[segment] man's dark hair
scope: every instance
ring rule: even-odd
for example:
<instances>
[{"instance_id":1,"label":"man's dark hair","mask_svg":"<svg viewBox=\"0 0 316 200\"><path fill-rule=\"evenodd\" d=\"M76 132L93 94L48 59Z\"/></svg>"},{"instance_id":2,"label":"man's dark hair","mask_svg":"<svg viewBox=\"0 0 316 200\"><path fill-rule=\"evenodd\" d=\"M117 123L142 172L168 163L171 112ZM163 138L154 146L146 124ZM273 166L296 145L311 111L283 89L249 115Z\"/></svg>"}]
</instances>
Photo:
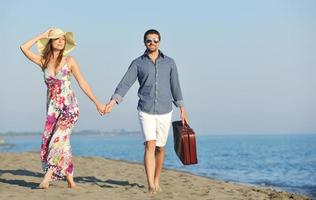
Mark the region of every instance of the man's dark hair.
<instances>
[{"instance_id":1,"label":"man's dark hair","mask_svg":"<svg viewBox=\"0 0 316 200\"><path fill-rule=\"evenodd\" d=\"M144 42L145 42L147 35L151 34L155 34L158 35L159 40L160 42L161 38L160 34L157 30L153 29L149 29L151 30L147 30L144 35Z\"/></svg>"}]
</instances>

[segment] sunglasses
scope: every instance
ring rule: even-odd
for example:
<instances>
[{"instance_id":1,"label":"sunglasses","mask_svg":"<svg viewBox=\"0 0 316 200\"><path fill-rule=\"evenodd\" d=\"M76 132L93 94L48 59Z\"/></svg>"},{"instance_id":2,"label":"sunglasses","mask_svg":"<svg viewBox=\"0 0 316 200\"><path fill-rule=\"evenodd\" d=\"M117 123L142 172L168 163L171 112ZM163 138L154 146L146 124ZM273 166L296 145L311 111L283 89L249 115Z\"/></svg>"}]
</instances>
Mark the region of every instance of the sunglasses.
<instances>
[{"instance_id":1,"label":"sunglasses","mask_svg":"<svg viewBox=\"0 0 316 200\"><path fill-rule=\"evenodd\" d=\"M145 43L149 44L150 43L157 43L155 44L159 43L159 39L157 38L153 38L155 39L147 39L146 38Z\"/></svg>"}]
</instances>

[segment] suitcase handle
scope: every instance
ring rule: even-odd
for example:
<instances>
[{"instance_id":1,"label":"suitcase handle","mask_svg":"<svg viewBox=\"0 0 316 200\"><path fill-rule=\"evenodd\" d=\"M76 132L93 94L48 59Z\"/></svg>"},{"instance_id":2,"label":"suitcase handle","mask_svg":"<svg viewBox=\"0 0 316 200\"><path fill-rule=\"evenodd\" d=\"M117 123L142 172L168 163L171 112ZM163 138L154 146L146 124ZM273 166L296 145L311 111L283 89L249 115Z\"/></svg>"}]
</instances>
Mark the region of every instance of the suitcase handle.
<instances>
[{"instance_id":1,"label":"suitcase handle","mask_svg":"<svg viewBox=\"0 0 316 200\"><path fill-rule=\"evenodd\" d=\"M187 122L186 121L183 125L183 128L191 128Z\"/></svg>"},{"instance_id":2,"label":"suitcase handle","mask_svg":"<svg viewBox=\"0 0 316 200\"><path fill-rule=\"evenodd\" d=\"M188 125L190 124L185 123L185 124L182 128L182 132L187 133L185 134L189 134L189 132L195 132L193 131L186 131L188 130L192 130L192 128Z\"/></svg>"}]
</instances>

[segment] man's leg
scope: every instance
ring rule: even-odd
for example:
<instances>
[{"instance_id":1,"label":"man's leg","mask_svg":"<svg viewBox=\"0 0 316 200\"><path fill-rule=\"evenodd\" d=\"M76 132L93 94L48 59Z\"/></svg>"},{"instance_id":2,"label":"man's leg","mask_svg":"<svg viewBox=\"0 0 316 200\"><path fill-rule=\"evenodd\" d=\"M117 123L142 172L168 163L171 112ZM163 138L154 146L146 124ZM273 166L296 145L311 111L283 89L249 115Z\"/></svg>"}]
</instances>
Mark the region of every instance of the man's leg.
<instances>
[{"instance_id":1,"label":"man's leg","mask_svg":"<svg viewBox=\"0 0 316 200\"><path fill-rule=\"evenodd\" d=\"M147 178L149 190L150 193L155 193L155 186L154 182L155 170L155 155L156 141L154 140L149 140L151 141L147 141L145 147L144 160L144 164Z\"/></svg>"},{"instance_id":2,"label":"man's leg","mask_svg":"<svg viewBox=\"0 0 316 200\"><path fill-rule=\"evenodd\" d=\"M156 132L157 136L156 145L156 149L155 153L156 157L155 162L156 162L155 173L154 182L156 191L159 192L161 191L160 186L160 177L164 162L165 156L165 148L164 148L167 142L168 134L171 122L172 112L172 110L170 113L159 115L156 117L157 121L157 128Z\"/></svg>"},{"instance_id":3,"label":"man's leg","mask_svg":"<svg viewBox=\"0 0 316 200\"><path fill-rule=\"evenodd\" d=\"M161 191L160 186L160 176L163 165L164 160L165 156L165 148L163 147L156 147L156 151L155 156L156 154L155 161L156 159L155 175L154 180L155 190L159 192Z\"/></svg>"}]
</instances>

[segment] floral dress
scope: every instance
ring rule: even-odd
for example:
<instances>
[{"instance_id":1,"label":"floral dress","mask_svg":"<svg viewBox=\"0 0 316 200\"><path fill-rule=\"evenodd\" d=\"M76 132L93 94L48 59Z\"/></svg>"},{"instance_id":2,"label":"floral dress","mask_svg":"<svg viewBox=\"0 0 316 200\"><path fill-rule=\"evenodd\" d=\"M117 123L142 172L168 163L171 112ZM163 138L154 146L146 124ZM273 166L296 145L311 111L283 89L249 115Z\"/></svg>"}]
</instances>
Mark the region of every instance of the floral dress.
<instances>
[{"instance_id":1,"label":"floral dress","mask_svg":"<svg viewBox=\"0 0 316 200\"><path fill-rule=\"evenodd\" d=\"M71 83L70 79L71 73L66 62L54 77L47 69L44 69L44 79L47 86L47 116L44 131L42 135L41 154L42 168L45 173L50 167L53 171L52 179L54 180L63 178L69 175L73 175L74 167L72 160L72 155L70 143L70 135L79 116L79 111L78 102L74 92L71 88Z\"/></svg>"}]
</instances>

